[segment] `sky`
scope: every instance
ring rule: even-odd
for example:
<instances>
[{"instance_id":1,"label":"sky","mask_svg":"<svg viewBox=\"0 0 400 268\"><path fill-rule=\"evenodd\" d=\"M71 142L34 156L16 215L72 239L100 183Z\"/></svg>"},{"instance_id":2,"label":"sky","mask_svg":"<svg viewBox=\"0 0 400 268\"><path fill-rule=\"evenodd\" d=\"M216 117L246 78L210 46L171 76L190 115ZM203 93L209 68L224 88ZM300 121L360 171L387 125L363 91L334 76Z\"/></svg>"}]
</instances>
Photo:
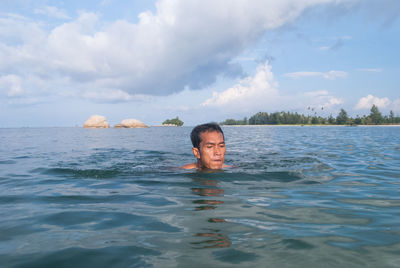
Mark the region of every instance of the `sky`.
<instances>
[{"instance_id":1,"label":"sky","mask_svg":"<svg viewBox=\"0 0 400 268\"><path fill-rule=\"evenodd\" d=\"M164 120L178 117L188 126L209 122L221 122L228 118L241 119L262 112L288 111L309 114L312 108L320 116L336 116L343 107L350 116L368 115L374 103L385 116L391 111L400 116L400 0L143 0L139 1L115 0L94 1L0 0L0 127L57 127L80 126L92 115L103 115L112 126L130 117L150 125L160 125Z\"/></svg>"}]
</instances>

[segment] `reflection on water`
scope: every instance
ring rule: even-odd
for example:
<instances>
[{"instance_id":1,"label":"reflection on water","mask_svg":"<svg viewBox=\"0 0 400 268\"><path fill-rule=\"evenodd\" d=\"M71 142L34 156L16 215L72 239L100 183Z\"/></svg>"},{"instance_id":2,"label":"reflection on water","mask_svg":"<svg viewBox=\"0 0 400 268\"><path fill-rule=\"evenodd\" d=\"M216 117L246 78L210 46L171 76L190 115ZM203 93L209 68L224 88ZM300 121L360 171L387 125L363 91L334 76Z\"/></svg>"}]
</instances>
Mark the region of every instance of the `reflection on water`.
<instances>
[{"instance_id":1,"label":"reflection on water","mask_svg":"<svg viewBox=\"0 0 400 268\"><path fill-rule=\"evenodd\" d=\"M220 229L209 229L204 228L204 232L198 232L193 236L201 238L207 238L200 241L190 243L196 246L196 248L225 248L229 247L233 243L229 240L228 236L223 234ZM196 195L203 197L217 197L221 198L224 194L224 190L220 188L218 184L218 180L214 179L196 178L192 178L194 182L203 187L192 188L192 192ZM201 211L214 210L219 208L217 207L225 202L221 200L211 199L198 199L193 201L193 203L201 206L196 206L195 209L197 211ZM220 218L212 217L207 219L208 222L213 223L223 223L227 220ZM207 216L205 214L205 219Z\"/></svg>"},{"instance_id":2,"label":"reflection on water","mask_svg":"<svg viewBox=\"0 0 400 268\"><path fill-rule=\"evenodd\" d=\"M194 209L199 210L207 210L214 209L218 206L215 206L224 203L223 201L215 200L194 200L193 203L196 204L201 204L201 206L198 206Z\"/></svg>"},{"instance_id":3,"label":"reflection on water","mask_svg":"<svg viewBox=\"0 0 400 268\"><path fill-rule=\"evenodd\" d=\"M220 230L209 230L209 232L198 233L194 235L197 237L207 238L206 240L198 242L192 242L193 245L198 245L202 247L200 248L226 248L230 247L232 243L227 236L219 233Z\"/></svg>"}]
</instances>

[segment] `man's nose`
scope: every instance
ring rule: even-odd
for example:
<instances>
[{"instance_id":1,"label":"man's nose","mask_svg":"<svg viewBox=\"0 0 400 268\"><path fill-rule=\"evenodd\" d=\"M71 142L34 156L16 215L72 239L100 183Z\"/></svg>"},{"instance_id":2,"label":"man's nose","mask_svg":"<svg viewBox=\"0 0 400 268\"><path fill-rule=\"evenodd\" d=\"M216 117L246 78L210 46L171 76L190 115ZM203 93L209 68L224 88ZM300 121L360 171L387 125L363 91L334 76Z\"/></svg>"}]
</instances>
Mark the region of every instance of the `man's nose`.
<instances>
[{"instance_id":1,"label":"man's nose","mask_svg":"<svg viewBox=\"0 0 400 268\"><path fill-rule=\"evenodd\" d=\"M214 154L217 155L221 155L221 149L218 147L217 146L214 150Z\"/></svg>"}]
</instances>

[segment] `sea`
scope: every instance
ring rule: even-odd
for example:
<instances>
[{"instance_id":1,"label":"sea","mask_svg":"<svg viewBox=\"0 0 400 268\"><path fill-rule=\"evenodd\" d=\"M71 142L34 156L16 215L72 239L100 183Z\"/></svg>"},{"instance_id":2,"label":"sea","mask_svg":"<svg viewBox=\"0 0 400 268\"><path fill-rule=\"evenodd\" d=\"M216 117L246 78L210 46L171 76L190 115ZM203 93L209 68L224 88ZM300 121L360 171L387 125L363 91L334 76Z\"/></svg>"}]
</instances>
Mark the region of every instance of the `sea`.
<instances>
[{"instance_id":1,"label":"sea","mask_svg":"<svg viewBox=\"0 0 400 268\"><path fill-rule=\"evenodd\" d=\"M24 128L0 128L0 267L279 267L400 267L400 127L290 126L224 126L227 153L225 163L233 167L213 172L179 169L182 165L194 162L189 135L193 127L152 127L145 129Z\"/></svg>"}]
</instances>

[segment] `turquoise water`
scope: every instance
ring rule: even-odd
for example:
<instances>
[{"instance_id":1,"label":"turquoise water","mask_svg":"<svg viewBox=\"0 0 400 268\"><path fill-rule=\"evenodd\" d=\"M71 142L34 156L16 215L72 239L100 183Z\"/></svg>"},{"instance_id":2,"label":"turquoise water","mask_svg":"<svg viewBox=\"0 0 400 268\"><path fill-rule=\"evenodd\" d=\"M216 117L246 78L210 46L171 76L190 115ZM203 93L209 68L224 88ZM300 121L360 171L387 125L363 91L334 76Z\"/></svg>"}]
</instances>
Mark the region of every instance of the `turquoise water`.
<instances>
[{"instance_id":1,"label":"turquoise water","mask_svg":"<svg viewBox=\"0 0 400 268\"><path fill-rule=\"evenodd\" d=\"M189 137L190 127L175 128L121 129L41 128L0 129L0 267L280 267L400 267L400 127L250 127L224 127L227 146L226 162L236 167L219 172L207 173L181 170L176 167L193 161Z\"/></svg>"}]
</instances>

